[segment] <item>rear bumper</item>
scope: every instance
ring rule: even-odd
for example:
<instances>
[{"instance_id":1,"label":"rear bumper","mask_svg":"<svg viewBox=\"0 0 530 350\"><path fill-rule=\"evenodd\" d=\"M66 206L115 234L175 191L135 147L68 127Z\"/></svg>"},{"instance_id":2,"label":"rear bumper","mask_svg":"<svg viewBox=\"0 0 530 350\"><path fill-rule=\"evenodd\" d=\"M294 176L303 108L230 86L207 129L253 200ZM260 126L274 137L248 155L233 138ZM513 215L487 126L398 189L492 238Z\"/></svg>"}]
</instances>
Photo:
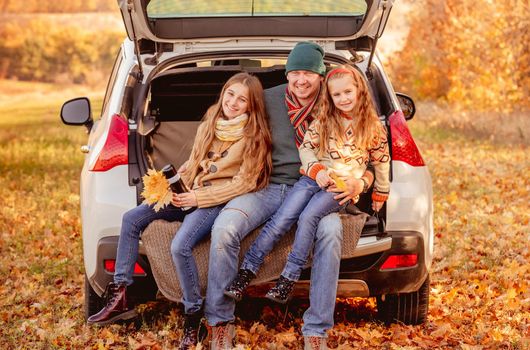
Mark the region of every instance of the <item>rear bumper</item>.
<instances>
[{"instance_id":1,"label":"rear bumper","mask_svg":"<svg viewBox=\"0 0 530 350\"><path fill-rule=\"evenodd\" d=\"M388 236L392 237L392 243L390 249L383 252L356 258L342 260L339 276L339 281L354 283L353 281L363 281L368 289L368 295L361 296L371 296L387 294L405 293L417 291L428 276L423 237L421 233L412 231L400 231L398 232L388 232ZM415 266L392 269L381 270L381 267L390 255L402 255L405 254L417 254L417 262ZM347 297L347 289L341 291L339 282L339 294L344 297Z\"/></svg>"},{"instance_id":2,"label":"rear bumper","mask_svg":"<svg viewBox=\"0 0 530 350\"><path fill-rule=\"evenodd\" d=\"M370 254L342 260L339 275L337 290L337 297L341 298L356 297L367 297L388 294L407 293L417 291L428 276L425 260L424 241L421 233L413 231L388 231L386 236L379 239L381 240L391 238L390 249ZM409 267L381 270L383 264L390 255L400 255L403 254L418 254L417 265ZM300 281L296 285L292 295L303 298L308 298L311 269L306 269L302 274ZM265 283L267 284L253 287L249 294L256 296L262 295L275 283Z\"/></svg>"},{"instance_id":3,"label":"rear bumper","mask_svg":"<svg viewBox=\"0 0 530 350\"><path fill-rule=\"evenodd\" d=\"M418 290L427 277L428 273L425 262L425 255L423 237L419 232L409 231L387 232L387 236L379 238L381 245L386 250L342 260L339 275L339 280L337 288L337 297L343 298L352 297L366 297L380 295L413 292ZM118 241L118 237L106 237L99 241L97 257L98 266L95 275L89 277L92 286L97 293L101 295L107 283L112 281L113 274L105 270L104 261L108 259L115 259ZM133 288L143 291L151 291L156 292L157 288L147 259L140 248L138 263L146 271L146 275L135 275ZM401 254L418 254L417 265L409 267L385 270L380 270L381 266L390 255L398 255ZM309 293L311 269L307 269L302 272L301 280L296 284L293 296L307 298ZM249 296L263 296L269 288L273 286L274 282L251 286L248 291ZM370 252L366 248L360 247L360 252Z\"/></svg>"},{"instance_id":4,"label":"rear bumper","mask_svg":"<svg viewBox=\"0 0 530 350\"><path fill-rule=\"evenodd\" d=\"M97 251L97 265L94 276L88 276L88 278L90 283L95 292L101 296L103 293L107 284L113 281L113 273L109 272L105 269L104 262L106 260L115 260L119 236L111 236L103 238L98 242ZM155 283L147 257L143 253L140 245L140 253L137 260L138 263L146 273L144 274L134 274L133 277L134 282L131 288L132 295L139 294L135 291L139 291L141 295L146 295L155 294L157 290L156 281Z\"/></svg>"}]
</instances>

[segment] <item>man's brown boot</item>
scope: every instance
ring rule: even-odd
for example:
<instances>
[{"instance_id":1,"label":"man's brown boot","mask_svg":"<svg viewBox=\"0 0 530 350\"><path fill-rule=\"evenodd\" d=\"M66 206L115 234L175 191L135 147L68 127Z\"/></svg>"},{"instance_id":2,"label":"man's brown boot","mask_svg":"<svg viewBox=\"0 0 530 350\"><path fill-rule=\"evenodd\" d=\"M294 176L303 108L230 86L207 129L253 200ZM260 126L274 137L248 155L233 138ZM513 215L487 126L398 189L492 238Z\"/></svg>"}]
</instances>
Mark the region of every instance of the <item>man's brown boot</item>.
<instances>
[{"instance_id":1,"label":"man's brown boot","mask_svg":"<svg viewBox=\"0 0 530 350\"><path fill-rule=\"evenodd\" d=\"M122 284L117 284L112 282L107 285L105 293L105 305L102 310L88 318L87 323L102 326L121 320L127 320L133 318L137 315L136 310L127 303L126 285Z\"/></svg>"},{"instance_id":2,"label":"man's brown boot","mask_svg":"<svg viewBox=\"0 0 530 350\"><path fill-rule=\"evenodd\" d=\"M326 338L317 336L304 336L304 350L328 350L327 344L326 342Z\"/></svg>"},{"instance_id":3,"label":"man's brown boot","mask_svg":"<svg viewBox=\"0 0 530 350\"><path fill-rule=\"evenodd\" d=\"M212 327L212 334L211 345L210 350L229 350L233 349L233 342L235 335L235 327L233 323L224 323Z\"/></svg>"}]
</instances>

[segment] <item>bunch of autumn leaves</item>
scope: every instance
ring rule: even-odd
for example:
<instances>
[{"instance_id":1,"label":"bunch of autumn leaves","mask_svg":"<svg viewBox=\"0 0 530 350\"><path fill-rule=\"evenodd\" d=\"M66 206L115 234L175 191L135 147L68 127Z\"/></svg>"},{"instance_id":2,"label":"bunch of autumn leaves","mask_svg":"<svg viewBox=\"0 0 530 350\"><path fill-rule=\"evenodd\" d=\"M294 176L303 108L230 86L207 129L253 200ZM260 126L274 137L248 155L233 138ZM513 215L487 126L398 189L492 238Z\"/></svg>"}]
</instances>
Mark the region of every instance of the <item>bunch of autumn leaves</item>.
<instances>
[{"instance_id":1,"label":"bunch of autumn leaves","mask_svg":"<svg viewBox=\"0 0 530 350\"><path fill-rule=\"evenodd\" d=\"M144 188L141 195L144 199L143 204L154 205L153 209L157 212L171 203L172 196L172 192L168 181L161 171L158 171L153 169L149 169L146 175L143 176L142 181L143 179Z\"/></svg>"}]
</instances>

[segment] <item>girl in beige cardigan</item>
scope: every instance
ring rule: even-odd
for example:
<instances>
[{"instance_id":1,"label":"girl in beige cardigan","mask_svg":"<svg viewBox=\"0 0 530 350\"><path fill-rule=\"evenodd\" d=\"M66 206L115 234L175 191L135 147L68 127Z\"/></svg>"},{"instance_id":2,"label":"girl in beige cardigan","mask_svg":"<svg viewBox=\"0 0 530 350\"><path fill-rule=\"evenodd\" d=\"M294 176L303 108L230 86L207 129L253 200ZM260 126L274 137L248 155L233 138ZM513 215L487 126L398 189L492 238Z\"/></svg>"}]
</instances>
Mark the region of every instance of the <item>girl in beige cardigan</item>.
<instances>
[{"instance_id":1,"label":"girl in beige cardigan","mask_svg":"<svg viewBox=\"0 0 530 350\"><path fill-rule=\"evenodd\" d=\"M196 344L198 323L202 315L202 307L203 299L201 295L196 265L192 253L192 248L209 234L214 221L226 202L237 196L263 188L267 185L272 166L271 155L271 137L263 100L263 89L258 79L246 73L238 73L229 79L222 89L219 100L208 109L198 129L189 160L178 170L190 191L172 195L172 205L163 208L157 212L150 206L143 204L124 214L118 247L114 280L107 288L109 296L107 305L97 314L88 319L89 323L102 325L136 316L134 306L127 299L126 287L133 283L133 272L138 253L139 239L142 231L154 220L161 219L168 221L183 221L171 244L171 252L183 294L183 301L186 317L183 339L180 348L186 349ZM181 210L187 207L197 207L193 212Z\"/></svg>"}]
</instances>

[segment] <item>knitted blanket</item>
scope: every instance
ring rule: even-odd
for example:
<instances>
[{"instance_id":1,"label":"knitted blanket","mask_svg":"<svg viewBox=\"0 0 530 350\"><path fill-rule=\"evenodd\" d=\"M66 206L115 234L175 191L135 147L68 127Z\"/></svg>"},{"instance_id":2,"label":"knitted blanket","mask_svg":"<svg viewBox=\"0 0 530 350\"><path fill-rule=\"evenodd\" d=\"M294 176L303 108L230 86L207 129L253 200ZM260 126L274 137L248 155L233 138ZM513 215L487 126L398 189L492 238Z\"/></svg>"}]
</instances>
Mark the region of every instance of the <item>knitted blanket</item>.
<instances>
[{"instance_id":1,"label":"knitted blanket","mask_svg":"<svg viewBox=\"0 0 530 350\"><path fill-rule=\"evenodd\" d=\"M176 274L170 251L171 242L181 223L177 222L168 222L161 220L156 220L150 224L142 234L142 242L146 250L153 274L161 293L168 299L177 302L181 301L182 294ZM283 269L294 238L294 229L283 237L271 253L267 256L263 265L256 278L252 281L251 285L257 285L277 279ZM368 215L364 214L356 215L341 214L343 229L342 259L353 257L356 246ZM204 296L207 283L207 273L209 254L210 240L205 240L196 246L193 253L197 264L202 292ZM241 242L240 264L245 253L260 232L257 228Z\"/></svg>"}]
</instances>

